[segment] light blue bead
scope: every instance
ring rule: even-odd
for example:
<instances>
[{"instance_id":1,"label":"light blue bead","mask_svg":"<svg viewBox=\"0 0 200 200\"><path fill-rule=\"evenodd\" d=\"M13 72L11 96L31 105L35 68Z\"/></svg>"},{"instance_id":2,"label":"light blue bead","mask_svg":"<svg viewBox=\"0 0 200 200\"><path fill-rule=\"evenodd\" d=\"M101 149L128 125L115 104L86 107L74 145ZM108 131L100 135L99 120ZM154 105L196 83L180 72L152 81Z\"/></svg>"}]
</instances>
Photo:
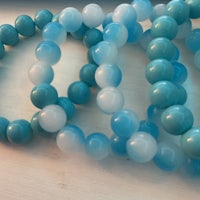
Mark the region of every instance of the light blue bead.
<instances>
[{"instance_id":1,"label":"light blue bead","mask_svg":"<svg viewBox=\"0 0 200 200\"><path fill-rule=\"evenodd\" d=\"M112 151L113 153L120 156L124 156L127 155L126 145L127 141L127 138L121 138L115 135L113 135L110 139Z\"/></svg>"},{"instance_id":2,"label":"light blue bead","mask_svg":"<svg viewBox=\"0 0 200 200\"><path fill-rule=\"evenodd\" d=\"M41 84L37 85L32 89L31 94L31 100L33 104L34 105L39 108L42 108L46 106L51 104L55 104L57 102L58 96L57 90L52 86L44 83L45 84Z\"/></svg>"},{"instance_id":3,"label":"light blue bead","mask_svg":"<svg viewBox=\"0 0 200 200\"><path fill-rule=\"evenodd\" d=\"M19 40L19 37L16 29L11 25L7 24L4 24L0 26L0 42L6 45L13 46L17 44Z\"/></svg>"},{"instance_id":4,"label":"light blue bead","mask_svg":"<svg viewBox=\"0 0 200 200\"><path fill-rule=\"evenodd\" d=\"M184 106L180 105L175 105L166 109L163 113L161 117L161 120L163 128L169 133L173 135L179 135L183 134L189 130L192 127L194 119L192 114L191 111Z\"/></svg>"},{"instance_id":5,"label":"light blue bead","mask_svg":"<svg viewBox=\"0 0 200 200\"><path fill-rule=\"evenodd\" d=\"M75 107L74 105L69 98L65 97L59 97L56 103L58 105L63 108L63 109L65 112L67 116L67 119L71 119L73 116L75 112Z\"/></svg>"},{"instance_id":6,"label":"light blue bead","mask_svg":"<svg viewBox=\"0 0 200 200\"><path fill-rule=\"evenodd\" d=\"M185 2L189 5L190 13L190 18L195 19L200 17L200 7L199 0L185 0Z\"/></svg>"},{"instance_id":7,"label":"light blue bead","mask_svg":"<svg viewBox=\"0 0 200 200\"><path fill-rule=\"evenodd\" d=\"M97 44L103 40L103 35L101 31L95 28L94 28L87 30L84 36L83 37L83 42L86 47L89 48Z\"/></svg>"},{"instance_id":8,"label":"light blue bead","mask_svg":"<svg viewBox=\"0 0 200 200\"><path fill-rule=\"evenodd\" d=\"M151 31L152 30L148 29L144 32L143 32L139 41L140 46L146 51L148 46L152 39L151 32Z\"/></svg>"},{"instance_id":9,"label":"light blue bead","mask_svg":"<svg viewBox=\"0 0 200 200\"><path fill-rule=\"evenodd\" d=\"M199 69L200 71L200 49L195 53L194 58L194 62L198 70Z\"/></svg>"},{"instance_id":10,"label":"light blue bead","mask_svg":"<svg viewBox=\"0 0 200 200\"><path fill-rule=\"evenodd\" d=\"M40 42L37 46L35 50L35 54L38 60L50 65L53 65L57 63L60 59L61 55L61 51L58 45L52 41L44 41Z\"/></svg>"},{"instance_id":11,"label":"light blue bead","mask_svg":"<svg viewBox=\"0 0 200 200\"><path fill-rule=\"evenodd\" d=\"M153 38L160 37L165 37L171 40L174 39L178 31L178 26L176 22L172 17L168 16L162 16L157 18L156 18L153 22L151 26L151 34Z\"/></svg>"},{"instance_id":12,"label":"light blue bead","mask_svg":"<svg viewBox=\"0 0 200 200\"><path fill-rule=\"evenodd\" d=\"M72 37L78 40L82 40L87 30L88 32L89 28L84 24L82 24L80 28L76 31L75 32L71 32Z\"/></svg>"},{"instance_id":13,"label":"light blue bead","mask_svg":"<svg viewBox=\"0 0 200 200\"><path fill-rule=\"evenodd\" d=\"M145 74L147 79L149 83L153 84L159 81L165 80L170 81L172 81L174 78L174 68L172 64L168 60L164 59L156 59L152 61L146 66Z\"/></svg>"},{"instance_id":14,"label":"light blue bead","mask_svg":"<svg viewBox=\"0 0 200 200\"><path fill-rule=\"evenodd\" d=\"M87 59L88 63L93 64L97 65L96 64L96 61L95 63L93 56L93 52L97 49L95 48L97 47L93 46L92 47L88 49L87 54Z\"/></svg>"},{"instance_id":15,"label":"light blue bead","mask_svg":"<svg viewBox=\"0 0 200 200\"><path fill-rule=\"evenodd\" d=\"M51 22L59 22L59 17L60 13L56 13L58 14L53 15Z\"/></svg>"},{"instance_id":16,"label":"light blue bead","mask_svg":"<svg viewBox=\"0 0 200 200\"><path fill-rule=\"evenodd\" d=\"M0 141L2 142L6 142L7 141L7 137L6 133L9 122L8 119L4 118L5 117L0 117Z\"/></svg>"},{"instance_id":17,"label":"light blue bead","mask_svg":"<svg viewBox=\"0 0 200 200\"><path fill-rule=\"evenodd\" d=\"M23 145L29 143L32 139L33 134L32 133L32 129L29 122L25 120L21 119L22 120L16 120L9 123L7 130L7 137L9 141L10 142L17 145Z\"/></svg>"},{"instance_id":18,"label":"light blue bead","mask_svg":"<svg viewBox=\"0 0 200 200\"><path fill-rule=\"evenodd\" d=\"M186 67L181 63L177 62L172 62L172 64L174 68L175 74L174 72L173 82L181 84L184 83L187 78L187 73L188 75Z\"/></svg>"},{"instance_id":19,"label":"light blue bead","mask_svg":"<svg viewBox=\"0 0 200 200\"><path fill-rule=\"evenodd\" d=\"M147 55L150 60L161 58L167 59L168 60L172 60L173 56L174 58L174 53L175 49L173 44L169 39L161 37L158 38L154 39L149 43L149 44L147 48Z\"/></svg>"},{"instance_id":20,"label":"light blue bead","mask_svg":"<svg viewBox=\"0 0 200 200\"><path fill-rule=\"evenodd\" d=\"M190 51L194 53L198 51L199 49L200 51L200 29L193 29L190 33L185 39L185 43L187 47Z\"/></svg>"},{"instance_id":21,"label":"light blue bead","mask_svg":"<svg viewBox=\"0 0 200 200\"><path fill-rule=\"evenodd\" d=\"M199 146L200 142L200 127L195 127L189 130L184 134L183 135L181 139L181 144L182 148L187 155L192 158L196 159L200 159L200 144Z\"/></svg>"},{"instance_id":22,"label":"light blue bead","mask_svg":"<svg viewBox=\"0 0 200 200\"><path fill-rule=\"evenodd\" d=\"M150 16L150 19L152 23L156 18L157 18L161 16L165 15L166 4L158 4L154 6L153 7L152 12Z\"/></svg>"},{"instance_id":23,"label":"light blue bead","mask_svg":"<svg viewBox=\"0 0 200 200\"><path fill-rule=\"evenodd\" d=\"M4 46L0 41L0 59L4 57L5 53L5 49Z\"/></svg>"},{"instance_id":24,"label":"light blue bead","mask_svg":"<svg viewBox=\"0 0 200 200\"><path fill-rule=\"evenodd\" d=\"M112 17L113 12L112 14L111 12L106 15L102 24L103 29L109 24L113 22Z\"/></svg>"},{"instance_id":25,"label":"light blue bead","mask_svg":"<svg viewBox=\"0 0 200 200\"><path fill-rule=\"evenodd\" d=\"M111 146L110 141L105 134L99 133L93 133L89 135L88 136L86 139L86 151L88 154L90 156L96 160L102 160L109 156L111 150Z\"/></svg>"},{"instance_id":26,"label":"light blue bead","mask_svg":"<svg viewBox=\"0 0 200 200\"><path fill-rule=\"evenodd\" d=\"M125 109L123 109L113 114L111 120L111 127L114 133L118 136L122 138L129 138L132 134L138 130L139 126L139 120L136 114L131 110Z\"/></svg>"},{"instance_id":27,"label":"light blue bead","mask_svg":"<svg viewBox=\"0 0 200 200\"><path fill-rule=\"evenodd\" d=\"M177 145L172 143L173 142L161 142L159 143L158 144L158 150L153 160L157 167L165 171L175 171L179 169L181 167L185 160L185 157L181 149Z\"/></svg>"},{"instance_id":28,"label":"light blue bead","mask_svg":"<svg viewBox=\"0 0 200 200\"><path fill-rule=\"evenodd\" d=\"M83 66L82 67L79 74L80 80L86 83L87 84L89 85L87 86L96 86L95 75L96 69L97 71L98 66L94 64L86 64Z\"/></svg>"},{"instance_id":29,"label":"light blue bead","mask_svg":"<svg viewBox=\"0 0 200 200\"><path fill-rule=\"evenodd\" d=\"M21 36L29 37L34 35L35 33L35 24L31 17L27 15L20 15L20 17L19 15L15 21L15 27L19 34L23 35Z\"/></svg>"},{"instance_id":30,"label":"light blue bead","mask_svg":"<svg viewBox=\"0 0 200 200\"><path fill-rule=\"evenodd\" d=\"M187 175L191 176L193 178L199 178L200 174L200 160L198 159L187 158L187 159L183 166L184 172Z\"/></svg>"},{"instance_id":31,"label":"light blue bead","mask_svg":"<svg viewBox=\"0 0 200 200\"><path fill-rule=\"evenodd\" d=\"M189 35L192 30L192 23L190 19L187 20L187 21L180 25L179 24L178 31L178 32L176 36L176 39L184 39Z\"/></svg>"},{"instance_id":32,"label":"light blue bead","mask_svg":"<svg viewBox=\"0 0 200 200\"><path fill-rule=\"evenodd\" d=\"M88 85L82 81L75 81L77 82L73 82L68 88L68 92L67 90L68 96L68 97L73 103L78 104L84 104L88 102L90 98L90 89Z\"/></svg>"},{"instance_id":33,"label":"light blue bead","mask_svg":"<svg viewBox=\"0 0 200 200\"><path fill-rule=\"evenodd\" d=\"M173 0L169 2L166 6L166 15L173 17L179 25L185 22L189 17L189 7L185 1L181 0Z\"/></svg>"},{"instance_id":34,"label":"light blue bead","mask_svg":"<svg viewBox=\"0 0 200 200\"><path fill-rule=\"evenodd\" d=\"M36 26L37 26L38 29L42 30L44 26L50 22L51 22L52 18L53 18L53 14L48 10L40 10L38 11L37 11L34 17L34 21Z\"/></svg>"}]
</instances>

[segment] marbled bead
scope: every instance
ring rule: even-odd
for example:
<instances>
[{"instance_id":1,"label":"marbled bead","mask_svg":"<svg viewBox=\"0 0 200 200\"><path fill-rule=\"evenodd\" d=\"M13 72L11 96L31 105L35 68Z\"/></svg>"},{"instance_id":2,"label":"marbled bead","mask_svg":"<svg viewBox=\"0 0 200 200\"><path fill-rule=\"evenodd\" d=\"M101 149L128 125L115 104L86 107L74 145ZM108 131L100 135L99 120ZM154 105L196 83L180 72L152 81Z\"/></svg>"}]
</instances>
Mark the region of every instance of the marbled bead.
<instances>
[{"instance_id":1,"label":"marbled bead","mask_svg":"<svg viewBox=\"0 0 200 200\"><path fill-rule=\"evenodd\" d=\"M112 151L113 153L120 156L124 156L127 155L126 145L127 141L127 138L122 138L115 135L113 135L110 139Z\"/></svg>"},{"instance_id":2,"label":"marbled bead","mask_svg":"<svg viewBox=\"0 0 200 200\"><path fill-rule=\"evenodd\" d=\"M58 14L53 15L51 22L59 22L59 17L60 13L56 13Z\"/></svg>"},{"instance_id":3,"label":"marbled bead","mask_svg":"<svg viewBox=\"0 0 200 200\"><path fill-rule=\"evenodd\" d=\"M4 46L0 41L0 59L4 57L3 56L5 55L5 50Z\"/></svg>"},{"instance_id":4,"label":"marbled bead","mask_svg":"<svg viewBox=\"0 0 200 200\"><path fill-rule=\"evenodd\" d=\"M3 117L0 117L0 141L2 142L6 142L7 140L7 135L6 134L7 128L9 124L9 120Z\"/></svg>"},{"instance_id":5,"label":"marbled bead","mask_svg":"<svg viewBox=\"0 0 200 200\"><path fill-rule=\"evenodd\" d=\"M110 12L108 13L107 13L102 24L103 29L109 24L113 22L112 18L112 14L114 13Z\"/></svg>"},{"instance_id":6,"label":"marbled bead","mask_svg":"<svg viewBox=\"0 0 200 200\"><path fill-rule=\"evenodd\" d=\"M200 29L196 28L198 29L193 29L190 33L185 39L185 43L187 47L190 51L194 53L198 51L200 48Z\"/></svg>"},{"instance_id":7,"label":"marbled bead","mask_svg":"<svg viewBox=\"0 0 200 200\"><path fill-rule=\"evenodd\" d=\"M187 78L188 72L187 74L187 69L182 63L176 62L172 62L172 64L174 68L174 73L173 82L181 84L184 83Z\"/></svg>"},{"instance_id":8,"label":"marbled bead","mask_svg":"<svg viewBox=\"0 0 200 200\"><path fill-rule=\"evenodd\" d=\"M96 49L95 45L94 47L93 45L92 47L88 49L87 54L87 60L89 64L93 64L97 65L97 64L94 59L93 56L93 54Z\"/></svg>"},{"instance_id":9,"label":"marbled bead","mask_svg":"<svg viewBox=\"0 0 200 200\"><path fill-rule=\"evenodd\" d=\"M200 5L199 0L186 0L185 1L188 5L190 10L190 14L189 12L190 15L190 18L195 19L200 17Z\"/></svg>"},{"instance_id":10,"label":"marbled bead","mask_svg":"<svg viewBox=\"0 0 200 200\"><path fill-rule=\"evenodd\" d=\"M151 22L152 22L157 18L161 16L165 15L166 4L160 4L162 3L158 4L154 6L153 7L150 17Z\"/></svg>"}]
</instances>

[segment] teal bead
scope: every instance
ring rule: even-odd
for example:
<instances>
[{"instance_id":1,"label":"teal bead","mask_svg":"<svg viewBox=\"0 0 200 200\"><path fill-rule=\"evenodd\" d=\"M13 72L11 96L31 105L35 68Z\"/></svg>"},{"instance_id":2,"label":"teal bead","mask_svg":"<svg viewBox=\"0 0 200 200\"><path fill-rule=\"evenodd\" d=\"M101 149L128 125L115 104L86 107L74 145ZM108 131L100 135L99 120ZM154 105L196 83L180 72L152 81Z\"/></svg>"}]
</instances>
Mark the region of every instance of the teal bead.
<instances>
[{"instance_id":1,"label":"teal bead","mask_svg":"<svg viewBox=\"0 0 200 200\"><path fill-rule=\"evenodd\" d=\"M82 40L87 30L88 32L89 28L84 24L81 25L81 26L77 31L69 33L73 36L72 37L78 40Z\"/></svg>"},{"instance_id":2,"label":"teal bead","mask_svg":"<svg viewBox=\"0 0 200 200\"><path fill-rule=\"evenodd\" d=\"M181 138L181 144L182 148L187 155L192 158L196 159L200 159L200 144L199 146L200 142L200 127L195 127L191 129L186 132Z\"/></svg>"},{"instance_id":3,"label":"teal bead","mask_svg":"<svg viewBox=\"0 0 200 200\"><path fill-rule=\"evenodd\" d=\"M106 14L108 15L106 15L102 24L103 29L109 24L113 22L112 17L112 12L108 13Z\"/></svg>"},{"instance_id":4,"label":"teal bead","mask_svg":"<svg viewBox=\"0 0 200 200\"><path fill-rule=\"evenodd\" d=\"M200 50L200 28L196 28L194 29L189 33L185 39L185 43L187 48L192 52L195 53L199 50Z\"/></svg>"},{"instance_id":5,"label":"teal bead","mask_svg":"<svg viewBox=\"0 0 200 200\"><path fill-rule=\"evenodd\" d=\"M200 160L198 159L187 158L183 166L183 172L187 175L191 176L193 178L199 178L200 174Z\"/></svg>"},{"instance_id":6,"label":"teal bead","mask_svg":"<svg viewBox=\"0 0 200 200\"><path fill-rule=\"evenodd\" d=\"M165 130L169 133L173 135L181 135L185 133L192 127L194 120L192 112L189 109L182 105L175 105L168 108L162 113L161 120L162 125Z\"/></svg>"},{"instance_id":7,"label":"teal bead","mask_svg":"<svg viewBox=\"0 0 200 200\"><path fill-rule=\"evenodd\" d=\"M22 120L17 120L13 121L8 125L7 132L7 137L9 141L10 142L17 145L23 145L29 143L31 140L33 135L32 130L32 129L29 122L25 120L21 119Z\"/></svg>"},{"instance_id":8,"label":"teal bead","mask_svg":"<svg viewBox=\"0 0 200 200\"><path fill-rule=\"evenodd\" d=\"M185 89L182 85L178 84L175 84L178 90L177 93L178 98L177 103L178 104L182 105L186 103L187 97L187 93Z\"/></svg>"},{"instance_id":9,"label":"teal bead","mask_svg":"<svg viewBox=\"0 0 200 200\"><path fill-rule=\"evenodd\" d=\"M141 37L142 39L143 29L140 23L136 22L137 23L132 23L132 25L128 27L127 26L128 33L128 37L127 42L130 43L135 44L140 41Z\"/></svg>"},{"instance_id":10,"label":"teal bead","mask_svg":"<svg viewBox=\"0 0 200 200\"><path fill-rule=\"evenodd\" d=\"M175 73L174 74L173 82L181 84L184 83L187 78L188 74L187 72L187 68L181 63L177 62L172 62L172 64L174 68Z\"/></svg>"},{"instance_id":11,"label":"teal bead","mask_svg":"<svg viewBox=\"0 0 200 200\"><path fill-rule=\"evenodd\" d=\"M127 140L127 138L122 138L115 135L113 135L110 139L112 151L115 154L121 156L126 156L127 154L126 146Z\"/></svg>"},{"instance_id":12,"label":"teal bead","mask_svg":"<svg viewBox=\"0 0 200 200\"><path fill-rule=\"evenodd\" d=\"M9 124L9 123L8 119L4 118L5 117L0 117L0 141L2 142L6 142L7 140L7 135L6 134L7 128Z\"/></svg>"},{"instance_id":13,"label":"teal bead","mask_svg":"<svg viewBox=\"0 0 200 200\"><path fill-rule=\"evenodd\" d=\"M51 22L59 22L59 17L60 13L56 13L58 14L53 15Z\"/></svg>"},{"instance_id":14,"label":"teal bead","mask_svg":"<svg viewBox=\"0 0 200 200\"><path fill-rule=\"evenodd\" d=\"M87 54L87 59L88 63L92 64L96 64L96 63L93 57L93 50L94 52L96 48L94 47L96 46L92 46L92 47L88 49Z\"/></svg>"},{"instance_id":15,"label":"teal bead","mask_svg":"<svg viewBox=\"0 0 200 200\"><path fill-rule=\"evenodd\" d=\"M189 5L190 13L190 18L195 19L200 17L200 4L199 0L185 0L185 2Z\"/></svg>"},{"instance_id":16,"label":"teal bead","mask_svg":"<svg viewBox=\"0 0 200 200\"><path fill-rule=\"evenodd\" d=\"M5 50L4 46L0 41L0 59L3 58L4 54L5 54Z\"/></svg>"}]
</instances>

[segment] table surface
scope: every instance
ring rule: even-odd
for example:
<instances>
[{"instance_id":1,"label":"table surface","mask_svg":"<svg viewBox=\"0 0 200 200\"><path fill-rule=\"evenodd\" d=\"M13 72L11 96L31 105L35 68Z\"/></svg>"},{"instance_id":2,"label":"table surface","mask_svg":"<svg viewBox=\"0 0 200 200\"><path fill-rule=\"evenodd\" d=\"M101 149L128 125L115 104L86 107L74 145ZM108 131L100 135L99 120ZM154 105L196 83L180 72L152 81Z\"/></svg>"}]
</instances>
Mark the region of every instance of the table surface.
<instances>
[{"instance_id":1,"label":"table surface","mask_svg":"<svg viewBox=\"0 0 200 200\"><path fill-rule=\"evenodd\" d=\"M64 199L72 200L85 199L105 200L123 199L127 200L140 199L152 200L157 199L167 200L188 199L194 199L200 196L200 192L199 187L200 179L188 177L179 173L166 173L156 168L152 162L144 165L137 164L124 158L119 158L112 155L106 160L99 162L92 160L84 154L63 154L56 146L54 138L35 138L33 142L27 146L23 147L18 147L5 144L0 144L0 199L15 200L27 199L47 200ZM34 37L28 39L22 38L15 48L7 48L6 56L0 61L0 109L1 115L6 117L11 120L22 118L30 120L33 114L38 110L31 104L29 96L33 86L28 79L27 72L28 68L36 61L34 54L34 50L38 42L41 41L41 34L37 33ZM120 64L123 74L123 80L120 86L125 96L125 107L135 110L141 120L145 118L146 109L149 104L148 93L150 86L145 80L144 70L148 60L140 47L131 45L127 45L120 51ZM82 65L87 63L86 56L86 49L80 42L69 38L66 43L62 45L62 57L60 62L54 67L55 71L55 78L53 85L58 89L59 95L66 95L67 86L73 81L78 79L78 73ZM82 7L91 1L32 1L8 1L1 2L0 9L0 24L8 23L13 24L16 17L21 14L27 14L33 17L35 12L41 8L49 9L55 13L68 6L74 6L81 10ZM95 104L95 96L98 90L96 88L93 92L92 98L88 104L78 108L75 116L71 122L80 126L86 134L96 131L104 132L111 136L112 132L109 125L110 116L103 115L98 109ZM199 101L200 95L199 84L200 86L200 73L195 67L193 61L193 55L187 50L182 42L176 42L181 50L181 55L180 60L184 62L188 69L188 78L184 84L188 92L188 99L186 104L192 111L195 117L195 125L200 124L200 117L199 113L200 107ZM107 12L112 10L120 3L124 3L124 1L92 1L99 3ZM194 26L200 25L200 21L196 20ZM142 24L147 28L150 25L146 22Z\"/></svg>"}]
</instances>

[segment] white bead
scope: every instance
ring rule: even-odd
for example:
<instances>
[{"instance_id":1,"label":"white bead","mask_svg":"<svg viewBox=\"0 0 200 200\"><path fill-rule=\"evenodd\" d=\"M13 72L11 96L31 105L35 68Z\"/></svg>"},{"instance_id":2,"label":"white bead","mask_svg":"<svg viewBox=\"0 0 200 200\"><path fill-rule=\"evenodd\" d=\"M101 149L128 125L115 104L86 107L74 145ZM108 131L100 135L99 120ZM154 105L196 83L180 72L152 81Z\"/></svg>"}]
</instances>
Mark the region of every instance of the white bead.
<instances>
[{"instance_id":1,"label":"white bead","mask_svg":"<svg viewBox=\"0 0 200 200\"><path fill-rule=\"evenodd\" d=\"M65 112L60 106L56 105L49 105L45 107L40 111L38 119L39 119L39 123L40 125L45 131L53 133L58 131L62 128L63 128L67 121L67 117Z\"/></svg>"}]
</instances>

